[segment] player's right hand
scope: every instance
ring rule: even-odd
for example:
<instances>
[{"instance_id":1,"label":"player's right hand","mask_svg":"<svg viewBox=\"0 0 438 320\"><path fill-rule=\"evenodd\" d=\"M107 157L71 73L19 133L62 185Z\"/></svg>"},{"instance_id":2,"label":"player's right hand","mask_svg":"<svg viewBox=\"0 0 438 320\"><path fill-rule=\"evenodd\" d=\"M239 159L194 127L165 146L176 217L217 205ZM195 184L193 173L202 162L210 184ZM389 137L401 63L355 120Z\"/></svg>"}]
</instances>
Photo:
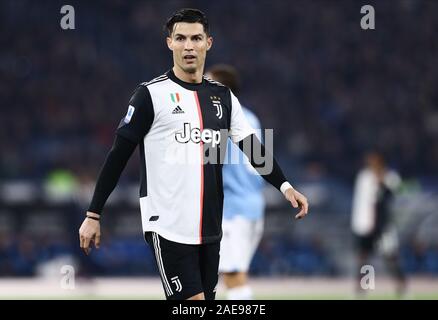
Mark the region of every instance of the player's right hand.
<instances>
[{"instance_id":1,"label":"player's right hand","mask_svg":"<svg viewBox=\"0 0 438 320\"><path fill-rule=\"evenodd\" d=\"M91 245L93 242L96 249L100 248L100 235L101 237L100 228L100 221L96 220L86 217L83 222L79 230L80 246L84 251L87 256L91 251ZM91 212L87 212L87 216L99 217L99 215Z\"/></svg>"}]
</instances>

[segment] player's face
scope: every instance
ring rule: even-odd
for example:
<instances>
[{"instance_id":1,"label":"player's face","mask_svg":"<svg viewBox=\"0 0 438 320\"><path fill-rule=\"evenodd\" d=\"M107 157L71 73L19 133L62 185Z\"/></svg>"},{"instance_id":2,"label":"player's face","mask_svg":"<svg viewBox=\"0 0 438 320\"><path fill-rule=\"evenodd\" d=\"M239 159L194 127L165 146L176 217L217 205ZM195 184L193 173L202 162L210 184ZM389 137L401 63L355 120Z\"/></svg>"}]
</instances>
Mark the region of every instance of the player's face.
<instances>
[{"instance_id":1,"label":"player's face","mask_svg":"<svg viewBox=\"0 0 438 320\"><path fill-rule=\"evenodd\" d=\"M207 51L211 48L212 42L212 38L208 36L205 32L202 24L198 23L189 23L181 22L175 24L174 29L170 37L167 37L167 42L169 49L173 51L173 58L175 66L178 67L187 73L195 73L198 71L202 72L204 67Z\"/></svg>"},{"instance_id":2,"label":"player's face","mask_svg":"<svg viewBox=\"0 0 438 320\"><path fill-rule=\"evenodd\" d=\"M375 171L380 171L385 167L384 162L382 158L379 154L373 153L371 153L367 155L365 161L367 166L371 169Z\"/></svg>"}]
</instances>

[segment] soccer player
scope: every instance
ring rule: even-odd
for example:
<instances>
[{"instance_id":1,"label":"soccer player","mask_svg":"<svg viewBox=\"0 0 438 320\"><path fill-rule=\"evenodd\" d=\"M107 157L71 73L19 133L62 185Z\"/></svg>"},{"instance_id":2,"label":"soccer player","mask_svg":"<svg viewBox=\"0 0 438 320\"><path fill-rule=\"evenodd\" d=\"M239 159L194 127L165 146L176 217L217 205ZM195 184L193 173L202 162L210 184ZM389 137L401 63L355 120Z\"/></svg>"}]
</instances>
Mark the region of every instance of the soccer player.
<instances>
[{"instance_id":1,"label":"soccer player","mask_svg":"<svg viewBox=\"0 0 438 320\"><path fill-rule=\"evenodd\" d=\"M226 157L231 163L224 162L223 169L224 207L222 224L223 236L221 242L219 270L222 275L225 286L227 290L226 297L230 300L249 300L253 298L252 290L248 283L248 270L263 233L265 201L263 195L263 180L243 155L240 149L228 139ZM236 96L239 92L239 79L236 69L229 65L215 65L208 70L206 76L227 86ZM260 121L249 109L242 107L243 114L252 128L261 131ZM260 133L255 135L262 141ZM236 163L231 159L237 159Z\"/></svg>"},{"instance_id":2,"label":"soccer player","mask_svg":"<svg viewBox=\"0 0 438 320\"><path fill-rule=\"evenodd\" d=\"M203 77L204 66L207 52L211 48L213 40L209 32L209 23L204 13L195 9L182 9L167 20L166 27L168 34L166 42L173 55L173 67L163 75L139 85L130 99L126 115L120 122L113 145L101 169L90 205L79 231L81 248L89 255L93 241L96 248L100 247L100 219L105 202L117 183L121 173L134 150L139 144L141 161L141 174L140 197L141 218L145 239L154 251L164 290L167 299L191 299L195 300L214 299L217 285L223 202L222 167L221 161L211 161L211 154L222 154L221 147L228 135L247 154L251 162L269 183L281 191L294 208L299 208L296 218L303 218L308 212L307 198L294 189L286 179L278 165L272 157L272 169L268 174L256 159L255 150L261 150L264 155L265 149L244 117L239 101L229 89L219 83Z\"/></svg>"},{"instance_id":3,"label":"soccer player","mask_svg":"<svg viewBox=\"0 0 438 320\"><path fill-rule=\"evenodd\" d=\"M356 240L358 271L357 269L356 294L362 294L365 292L360 285L361 274L360 270L368 261L373 253L376 249L382 254L390 272L397 284L397 293L400 295L404 294L406 286L405 276L400 265L398 255L398 241L397 232L393 224L390 209L391 201L394 195L401 183L401 179L397 172L388 168L382 155L379 152L373 151L366 154L365 158L366 166L358 173L355 184L353 198L352 225L352 230Z\"/></svg>"}]
</instances>

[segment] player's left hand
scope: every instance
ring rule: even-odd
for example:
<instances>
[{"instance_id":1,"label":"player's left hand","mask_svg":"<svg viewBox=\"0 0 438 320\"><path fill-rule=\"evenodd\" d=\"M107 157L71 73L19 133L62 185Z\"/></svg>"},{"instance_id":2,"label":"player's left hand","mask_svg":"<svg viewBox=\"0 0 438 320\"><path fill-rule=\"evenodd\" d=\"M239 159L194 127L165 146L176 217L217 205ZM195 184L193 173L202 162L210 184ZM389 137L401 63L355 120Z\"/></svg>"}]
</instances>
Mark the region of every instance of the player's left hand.
<instances>
[{"instance_id":1,"label":"player's left hand","mask_svg":"<svg viewBox=\"0 0 438 320\"><path fill-rule=\"evenodd\" d=\"M99 214L91 212L87 212L87 216L84 220L79 230L80 243L80 247L81 247L87 256L88 256L92 249L93 242L95 247L97 250L100 246L100 239L101 235L100 228L100 224L99 220L90 219L88 216L99 218Z\"/></svg>"},{"instance_id":2,"label":"player's left hand","mask_svg":"<svg viewBox=\"0 0 438 320\"><path fill-rule=\"evenodd\" d=\"M308 207L309 207L307 198L304 195L297 191L293 188L290 188L286 190L284 194L286 199L290 202L294 208L300 208L300 212L294 216L296 219L300 219L304 217L308 214Z\"/></svg>"}]
</instances>

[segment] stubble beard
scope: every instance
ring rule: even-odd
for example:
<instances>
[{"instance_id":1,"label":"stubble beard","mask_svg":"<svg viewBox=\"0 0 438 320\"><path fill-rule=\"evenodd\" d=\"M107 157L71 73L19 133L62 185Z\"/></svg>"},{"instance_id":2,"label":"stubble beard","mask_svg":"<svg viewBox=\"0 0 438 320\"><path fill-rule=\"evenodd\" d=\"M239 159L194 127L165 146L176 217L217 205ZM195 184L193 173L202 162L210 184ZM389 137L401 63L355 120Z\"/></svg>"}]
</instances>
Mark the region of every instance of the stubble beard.
<instances>
[{"instance_id":1,"label":"stubble beard","mask_svg":"<svg viewBox=\"0 0 438 320\"><path fill-rule=\"evenodd\" d=\"M187 66L182 68L184 72L191 74L192 74L196 73L197 69L196 66Z\"/></svg>"}]
</instances>

